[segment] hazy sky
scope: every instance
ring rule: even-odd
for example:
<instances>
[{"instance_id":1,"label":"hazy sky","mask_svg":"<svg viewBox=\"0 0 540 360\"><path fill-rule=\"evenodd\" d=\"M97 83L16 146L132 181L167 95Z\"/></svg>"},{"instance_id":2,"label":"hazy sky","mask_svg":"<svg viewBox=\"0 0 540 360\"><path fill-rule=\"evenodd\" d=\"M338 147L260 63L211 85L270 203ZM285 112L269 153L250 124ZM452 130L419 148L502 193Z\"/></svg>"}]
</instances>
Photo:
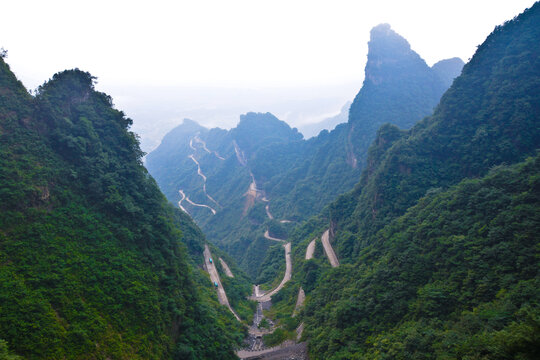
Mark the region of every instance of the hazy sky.
<instances>
[{"instance_id":1,"label":"hazy sky","mask_svg":"<svg viewBox=\"0 0 540 360\"><path fill-rule=\"evenodd\" d=\"M123 1L112 0L102 1L53 1L3 0L0 27L0 45L9 51L7 60L12 69L28 88L35 88L58 71L76 67L90 72L99 79L99 89L112 95L116 104L137 122L148 122L152 119L137 119L137 114L157 106L174 108L174 104L200 104L199 110L214 110L214 118L194 119L210 125L219 124L219 108L227 89L255 89L253 95L229 96L225 105L236 110L273 111L286 118L287 108L267 105L272 100L259 98L259 94L288 94L304 103L332 97L331 105L310 115L288 119L294 123L310 122L336 111L359 90L362 81L370 29L380 23L389 22L393 29L409 41L413 49L431 65L441 59L458 56L466 62L495 26L515 16L533 4L534 0L488 0L416 1L304 0L240 1L231 0ZM177 108L174 114L162 115L178 123L183 116L193 116ZM199 90L207 87L221 90L210 96ZM230 116L224 112L223 127L232 126ZM198 87L198 97L189 96L189 87ZM145 97L152 97L156 100L144 108ZM170 99L166 106L160 103L161 97ZM288 113L300 112L292 107ZM264 105L271 108L250 108ZM158 123L166 120L153 118Z\"/></svg>"}]
</instances>

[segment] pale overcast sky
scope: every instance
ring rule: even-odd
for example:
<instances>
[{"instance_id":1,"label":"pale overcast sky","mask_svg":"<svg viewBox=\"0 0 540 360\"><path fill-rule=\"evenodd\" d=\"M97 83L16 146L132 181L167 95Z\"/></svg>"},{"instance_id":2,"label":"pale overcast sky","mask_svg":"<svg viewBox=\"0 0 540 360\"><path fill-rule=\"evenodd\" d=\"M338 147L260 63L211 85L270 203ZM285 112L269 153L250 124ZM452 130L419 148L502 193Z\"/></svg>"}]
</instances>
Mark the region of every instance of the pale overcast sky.
<instances>
[{"instance_id":1,"label":"pale overcast sky","mask_svg":"<svg viewBox=\"0 0 540 360\"><path fill-rule=\"evenodd\" d=\"M380 23L390 23L393 29L409 41L413 49L431 65L438 60L458 56L466 62L495 26L515 16L533 4L534 0L406 0L389 1L331 0L325 1L283 0L261 1L254 0L100 1L53 1L3 0L0 27L0 46L8 50L8 64L28 88L35 88L58 71L76 67L90 72L99 79L99 89L112 95L116 104L136 121L145 98L180 88L183 95L165 94L172 102L184 107L199 102L204 109L215 109L225 100L205 95L201 88L210 87L215 88L258 89L268 96L269 88L286 89L304 102L319 97L334 98L332 105L306 117L299 116L288 119L295 125L319 119L328 113L336 111L359 90L362 81L370 29ZM272 108L269 100L252 99L245 94L237 98L229 96L230 111L274 111L283 119L298 109ZM210 125L233 126L225 111L220 125L218 108L213 118L194 119ZM194 116L177 108L175 114L162 114L178 123L183 116ZM189 97L189 87L198 87L201 98ZM319 89L317 97L309 94ZM154 94L144 93L145 87ZM251 108L264 105L269 108Z\"/></svg>"}]
</instances>

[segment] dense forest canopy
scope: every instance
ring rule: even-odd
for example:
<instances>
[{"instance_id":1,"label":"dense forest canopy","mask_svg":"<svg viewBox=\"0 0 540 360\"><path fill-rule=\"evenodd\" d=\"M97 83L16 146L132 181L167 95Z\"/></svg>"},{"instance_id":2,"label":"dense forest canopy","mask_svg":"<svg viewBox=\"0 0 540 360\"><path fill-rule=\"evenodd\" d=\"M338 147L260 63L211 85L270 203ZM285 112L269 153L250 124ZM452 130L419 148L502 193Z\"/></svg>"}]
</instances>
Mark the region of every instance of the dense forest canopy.
<instances>
[{"instance_id":1,"label":"dense forest canopy","mask_svg":"<svg viewBox=\"0 0 540 360\"><path fill-rule=\"evenodd\" d=\"M328 226L334 231L334 247L343 265L331 271L325 262L320 260L300 261L300 271L290 286L304 286L307 296L304 319L312 357L316 359L397 358L449 359L454 358L533 359L538 357L539 302L538 243L539 214L538 157L540 106L540 62L538 50L540 3L498 28L485 41L444 96L435 111L408 131L402 131L391 125L382 126L369 151L367 166L354 190L338 198L317 217L296 230L297 254L305 251L307 240Z\"/></svg>"},{"instance_id":2,"label":"dense forest canopy","mask_svg":"<svg viewBox=\"0 0 540 360\"><path fill-rule=\"evenodd\" d=\"M234 358L233 348L242 338L243 331L228 312L220 307L209 290L210 284L188 258L185 248L203 240L202 234L182 234L181 219L188 224L192 221L169 205L142 164L137 138L129 129L132 121L114 108L110 97L94 90L94 77L77 69L60 72L39 88L37 95L33 98L15 77L5 62L0 59L0 177L1 181L0 200L0 338L12 351L27 358L112 358L116 359L153 358Z\"/></svg>"},{"instance_id":3,"label":"dense forest canopy","mask_svg":"<svg viewBox=\"0 0 540 360\"><path fill-rule=\"evenodd\" d=\"M95 89L96 77L78 69L60 71L31 95L6 64L6 51L0 50L0 359L235 359L246 339L272 346L287 340L307 341L310 359L538 359L540 355L540 275L539 271L540 187L540 2L515 18L495 28L465 67L459 58L442 60L431 67L386 23L372 29L363 85L350 107L348 121L307 140L294 128L269 113L246 113L234 129L208 129L189 119L171 131L147 158L145 169L137 135L130 131L132 120L113 106L113 98ZM271 304L260 299L271 295Z\"/></svg>"}]
</instances>

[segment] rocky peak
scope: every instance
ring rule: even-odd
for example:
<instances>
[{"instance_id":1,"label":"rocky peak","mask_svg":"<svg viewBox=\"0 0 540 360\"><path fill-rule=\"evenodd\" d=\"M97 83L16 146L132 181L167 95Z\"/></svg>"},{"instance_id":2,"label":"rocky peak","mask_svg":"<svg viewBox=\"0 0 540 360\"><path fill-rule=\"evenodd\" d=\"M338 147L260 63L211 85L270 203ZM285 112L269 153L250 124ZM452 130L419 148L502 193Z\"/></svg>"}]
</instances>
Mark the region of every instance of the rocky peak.
<instances>
[{"instance_id":1,"label":"rocky peak","mask_svg":"<svg viewBox=\"0 0 540 360\"><path fill-rule=\"evenodd\" d=\"M377 85L390 78L394 78L404 71L410 68L422 68L422 70L429 69L424 60L415 52L411 48L407 40L392 30L389 24L380 24L372 29L370 35L370 40L368 44L368 59L365 70L365 79Z\"/></svg>"}]
</instances>

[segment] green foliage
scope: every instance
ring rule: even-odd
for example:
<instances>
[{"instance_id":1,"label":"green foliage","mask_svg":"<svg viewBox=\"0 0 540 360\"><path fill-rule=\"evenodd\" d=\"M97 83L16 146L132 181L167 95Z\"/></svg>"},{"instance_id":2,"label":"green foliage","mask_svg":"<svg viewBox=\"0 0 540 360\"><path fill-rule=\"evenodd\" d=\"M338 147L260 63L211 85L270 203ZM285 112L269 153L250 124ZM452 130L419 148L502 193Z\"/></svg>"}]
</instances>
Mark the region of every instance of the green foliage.
<instances>
[{"instance_id":1,"label":"green foliage","mask_svg":"<svg viewBox=\"0 0 540 360\"><path fill-rule=\"evenodd\" d=\"M325 220L335 231L334 244L342 265L330 270L316 258L306 262L300 256L311 237L308 225L292 233L305 235L296 242L295 259L302 264L291 282L309 287L308 272L318 271L314 285L308 295L302 316L306 326L304 335L310 342L310 357L317 359L533 359L539 356L538 318L540 298L540 275L538 271L539 186L540 160L537 147L540 142L538 123L540 116L538 44L540 5L536 3L531 9L493 32L443 97L434 113L405 133L391 126L382 127L370 150L367 165L359 183L351 193L342 195L311 222Z\"/></svg>"},{"instance_id":2,"label":"green foliage","mask_svg":"<svg viewBox=\"0 0 540 360\"><path fill-rule=\"evenodd\" d=\"M270 329L271 326L269 321L265 318L263 318L259 324L258 328L261 329Z\"/></svg>"},{"instance_id":3,"label":"green foliage","mask_svg":"<svg viewBox=\"0 0 540 360\"><path fill-rule=\"evenodd\" d=\"M267 219L267 215L265 209L265 204L261 202L258 202L251 208L248 214L248 217L250 221L258 225L264 224Z\"/></svg>"},{"instance_id":4,"label":"green foliage","mask_svg":"<svg viewBox=\"0 0 540 360\"><path fill-rule=\"evenodd\" d=\"M92 359L235 358L232 348L241 342L245 331L224 306L219 305L208 279L187 256L200 257L204 238L188 217L169 205L143 166L136 136L127 130L132 121L113 108L111 98L94 90L92 75L74 69L57 74L40 88L36 98L31 98L4 62L0 60L0 335L0 356L8 357L5 340L13 352L29 359Z\"/></svg>"},{"instance_id":5,"label":"green foliage","mask_svg":"<svg viewBox=\"0 0 540 360\"><path fill-rule=\"evenodd\" d=\"M278 285L281 281L285 272L285 260L283 247L281 244L277 244L270 247L267 252L261 267L262 270L257 277L255 283L262 285L263 289L267 290L272 288Z\"/></svg>"},{"instance_id":6,"label":"green foliage","mask_svg":"<svg viewBox=\"0 0 540 360\"><path fill-rule=\"evenodd\" d=\"M265 335L263 337L264 344L269 347L277 346L286 340L289 339L294 336L291 332L286 330L282 328L276 328L273 333Z\"/></svg>"},{"instance_id":7,"label":"green foliage","mask_svg":"<svg viewBox=\"0 0 540 360\"><path fill-rule=\"evenodd\" d=\"M535 153L540 141L540 132L537 123L540 113L540 95L537 90L540 85L540 60L537 54L538 45L536 40L540 35L540 31L536 25L538 5L518 18L493 32L465 67L462 74L445 94L432 116L425 119L405 134L389 136L391 129L382 129L370 152L367 171L363 173L362 178L346 205L347 209L352 200L357 204L354 213L343 217L336 217L343 227L362 236L367 241L373 234L409 208L428 192L456 184L464 178L484 176L494 165L515 163ZM341 208L339 203L332 208Z\"/></svg>"},{"instance_id":8,"label":"green foliage","mask_svg":"<svg viewBox=\"0 0 540 360\"><path fill-rule=\"evenodd\" d=\"M539 192L540 155L512 167L498 167L481 180L466 180L448 190L427 197L377 233L375 241L362 249L360 256L354 266L343 265L327 273L320 281L305 309L306 332L309 338L318 340L310 343L310 352L314 358L337 359L361 356L368 358L476 358L482 354L489 354L488 358L503 359L517 357L533 360L538 354L538 312L540 301L540 279L537 266L538 246L536 231L540 225Z\"/></svg>"},{"instance_id":9,"label":"green foliage","mask_svg":"<svg viewBox=\"0 0 540 360\"><path fill-rule=\"evenodd\" d=\"M267 225L269 233L270 236L275 238L282 239L286 239L288 234L287 231L286 226L278 221L274 219L269 221L268 221Z\"/></svg>"},{"instance_id":10,"label":"green foliage","mask_svg":"<svg viewBox=\"0 0 540 360\"><path fill-rule=\"evenodd\" d=\"M8 345L5 340L0 339L0 360L19 360L22 358L19 356L10 354L9 352Z\"/></svg>"},{"instance_id":11,"label":"green foliage","mask_svg":"<svg viewBox=\"0 0 540 360\"><path fill-rule=\"evenodd\" d=\"M265 345L270 347L278 345L282 343L286 340L296 340L296 330L299 324L298 318L284 317L280 317L278 323L278 327L270 334L264 335L263 338Z\"/></svg>"}]
</instances>

